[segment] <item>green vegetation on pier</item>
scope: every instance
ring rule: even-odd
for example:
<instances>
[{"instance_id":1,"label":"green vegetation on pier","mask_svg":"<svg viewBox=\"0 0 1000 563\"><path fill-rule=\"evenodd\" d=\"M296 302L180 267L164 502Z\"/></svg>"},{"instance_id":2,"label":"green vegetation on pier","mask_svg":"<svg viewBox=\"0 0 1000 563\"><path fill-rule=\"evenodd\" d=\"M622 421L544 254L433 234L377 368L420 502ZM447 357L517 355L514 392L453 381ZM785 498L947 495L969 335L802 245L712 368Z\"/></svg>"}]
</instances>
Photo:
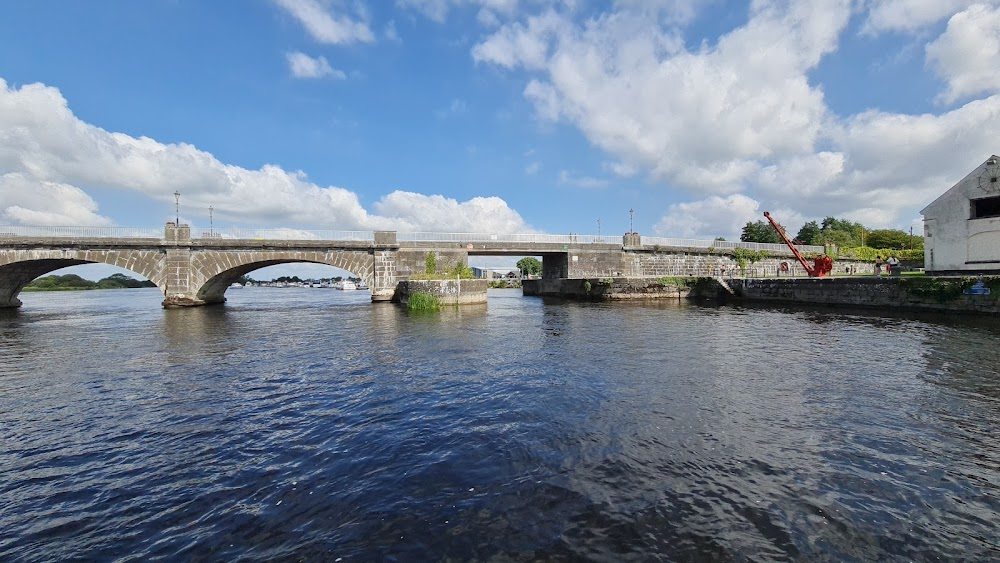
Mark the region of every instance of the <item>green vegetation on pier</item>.
<instances>
[{"instance_id":1,"label":"green vegetation on pier","mask_svg":"<svg viewBox=\"0 0 1000 563\"><path fill-rule=\"evenodd\" d=\"M407 304L408 311L436 311L441 310L442 306L438 297L432 294L423 292L416 292L409 296Z\"/></svg>"}]
</instances>

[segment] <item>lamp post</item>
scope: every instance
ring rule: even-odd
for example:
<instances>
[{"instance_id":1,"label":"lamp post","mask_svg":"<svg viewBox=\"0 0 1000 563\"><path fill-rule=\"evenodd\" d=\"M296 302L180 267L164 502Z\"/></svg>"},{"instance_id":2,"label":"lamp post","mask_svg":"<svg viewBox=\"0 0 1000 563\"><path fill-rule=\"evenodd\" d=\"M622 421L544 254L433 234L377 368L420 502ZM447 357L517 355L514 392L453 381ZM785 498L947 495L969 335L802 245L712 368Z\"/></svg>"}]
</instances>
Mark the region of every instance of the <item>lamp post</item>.
<instances>
[{"instance_id":1,"label":"lamp post","mask_svg":"<svg viewBox=\"0 0 1000 563\"><path fill-rule=\"evenodd\" d=\"M629 212L630 216L630 234L634 232L633 220L634 210L635 209L630 208Z\"/></svg>"},{"instance_id":2,"label":"lamp post","mask_svg":"<svg viewBox=\"0 0 1000 563\"><path fill-rule=\"evenodd\" d=\"M214 236L214 229L213 210L214 212L213 206L210 205L209 209L210 215L210 236Z\"/></svg>"},{"instance_id":3,"label":"lamp post","mask_svg":"<svg viewBox=\"0 0 1000 563\"><path fill-rule=\"evenodd\" d=\"M179 219L179 199L180 195L179 191L174 191L175 201L175 225L179 227L180 226Z\"/></svg>"},{"instance_id":4,"label":"lamp post","mask_svg":"<svg viewBox=\"0 0 1000 563\"><path fill-rule=\"evenodd\" d=\"M597 219L598 231L598 236L602 235L601 234L601 219L599 218Z\"/></svg>"}]
</instances>

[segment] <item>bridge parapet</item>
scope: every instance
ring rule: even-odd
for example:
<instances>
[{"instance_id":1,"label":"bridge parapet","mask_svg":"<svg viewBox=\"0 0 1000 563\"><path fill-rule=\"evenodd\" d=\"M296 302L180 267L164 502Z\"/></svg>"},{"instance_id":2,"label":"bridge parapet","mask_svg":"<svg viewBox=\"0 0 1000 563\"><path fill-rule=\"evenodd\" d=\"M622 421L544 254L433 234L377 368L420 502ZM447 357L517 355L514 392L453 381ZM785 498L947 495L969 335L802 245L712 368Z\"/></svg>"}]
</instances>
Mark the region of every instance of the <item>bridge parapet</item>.
<instances>
[{"instance_id":1,"label":"bridge parapet","mask_svg":"<svg viewBox=\"0 0 1000 563\"><path fill-rule=\"evenodd\" d=\"M164 231L164 241L175 243L187 242L191 240L191 230L189 225L182 224L178 225L172 222L167 222Z\"/></svg>"}]
</instances>

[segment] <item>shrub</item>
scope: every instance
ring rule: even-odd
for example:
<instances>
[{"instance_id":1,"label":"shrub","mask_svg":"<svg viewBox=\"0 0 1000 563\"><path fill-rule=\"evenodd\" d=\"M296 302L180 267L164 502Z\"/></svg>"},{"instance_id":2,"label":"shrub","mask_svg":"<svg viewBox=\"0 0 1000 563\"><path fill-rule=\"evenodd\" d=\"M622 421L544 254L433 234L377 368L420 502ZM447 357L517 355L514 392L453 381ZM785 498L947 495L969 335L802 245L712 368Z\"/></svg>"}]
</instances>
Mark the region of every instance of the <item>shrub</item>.
<instances>
[{"instance_id":1,"label":"shrub","mask_svg":"<svg viewBox=\"0 0 1000 563\"><path fill-rule=\"evenodd\" d=\"M423 292L417 292L410 295L407 306L408 310L413 311L437 311L441 309L441 304L439 298L435 295Z\"/></svg>"},{"instance_id":2,"label":"shrub","mask_svg":"<svg viewBox=\"0 0 1000 563\"><path fill-rule=\"evenodd\" d=\"M462 279L470 279L474 278L474 273L472 268L461 262L459 262L454 265L449 272L450 276L448 277L458 277Z\"/></svg>"},{"instance_id":3,"label":"shrub","mask_svg":"<svg viewBox=\"0 0 1000 563\"><path fill-rule=\"evenodd\" d=\"M737 247L732 249L730 254L742 270L746 267L747 263L753 264L770 256L769 252L761 250L755 250Z\"/></svg>"},{"instance_id":4,"label":"shrub","mask_svg":"<svg viewBox=\"0 0 1000 563\"><path fill-rule=\"evenodd\" d=\"M680 288L685 288L690 286L696 281L688 278L670 277L663 277L658 279L657 280L657 284L661 286L674 286Z\"/></svg>"}]
</instances>

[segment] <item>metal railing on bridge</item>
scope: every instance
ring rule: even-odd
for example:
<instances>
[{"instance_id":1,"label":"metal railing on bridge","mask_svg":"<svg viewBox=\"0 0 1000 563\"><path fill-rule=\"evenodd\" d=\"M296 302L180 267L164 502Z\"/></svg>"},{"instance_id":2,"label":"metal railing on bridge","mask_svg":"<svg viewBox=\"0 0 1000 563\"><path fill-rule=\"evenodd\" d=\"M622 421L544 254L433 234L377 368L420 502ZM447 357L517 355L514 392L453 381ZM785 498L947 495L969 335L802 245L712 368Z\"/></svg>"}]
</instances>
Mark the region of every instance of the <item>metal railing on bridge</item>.
<instances>
[{"instance_id":1,"label":"metal railing on bridge","mask_svg":"<svg viewBox=\"0 0 1000 563\"><path fill-rule=\"evenodd\" d=\"M573 234L564 235L544 234L509 234L469 233L397 232L397 240L409 242L461 242L536 243L571 244L622 244L622 236L583 235Z\"/></svg>"},{"instance_id":2,"label":"metal railing on bridge","mask_svg":"<svg viewBox=\"0 0 1000 563\"><path fill-rule=\"evenodd\" d=\"M538 233L518 234L472 233L397 232L397 241L409 242L507 243L514 244L548 243L553 244L602 244L621 245L624 241L622 235L544 234ZM275 229L236 228L208 229L190 227L191 238L201 240L290 240L313 241L374 241L374 231ZM54 238L135 238L164 239L163 228L120 227L0 226L0 239L15 237ZM729 249L744 248L782 253L788 252L787 246L778 244L654 237L642 236L641 244L647 246ZM822 253L826 249L822 246L800 245L798 250L808 253Z\"/></svg>"},{"instance_id":3,"label":"metal railing on bridge","mask_svg":"<svg viewBox=\"0 0 1000 563\"><path fill-rule=\"evenodd\" d=\"M783 253L790 252L786 244L762 243L735 241L703 240L656 237L642 236L641 241L644 246L678 247L728 249L742 248ZM826 250L824 246L808 245L796 245L800 252L813 253L822 253Z\"/></svg>"},{"instance_id":4,"label":"metal railing on bridge","mask_svg":"<svg viewBox=\"0 0 1000 563\"><path fill-rule=\"evenodd\" d=\"M115 227L57 226L0 226L0 239L7 237L62 238L142 238L161 239L165 236L163 228Z\"/></svg>"},{"instance_id":5,"label":"metal railing on bridge","mask_svg":"<svg viewBox=\"0 0 1000 563\"><path fill-rule=\"evenodd\" d=\"M263 229L241 228L207 229L196 229L192 227L191 232L192 238L201 239L231 239L254 240L313 240L322 241L326 240L347 241L374 241L374 231L311 230L287 229Z\"/></svg>"}]
</instances>

